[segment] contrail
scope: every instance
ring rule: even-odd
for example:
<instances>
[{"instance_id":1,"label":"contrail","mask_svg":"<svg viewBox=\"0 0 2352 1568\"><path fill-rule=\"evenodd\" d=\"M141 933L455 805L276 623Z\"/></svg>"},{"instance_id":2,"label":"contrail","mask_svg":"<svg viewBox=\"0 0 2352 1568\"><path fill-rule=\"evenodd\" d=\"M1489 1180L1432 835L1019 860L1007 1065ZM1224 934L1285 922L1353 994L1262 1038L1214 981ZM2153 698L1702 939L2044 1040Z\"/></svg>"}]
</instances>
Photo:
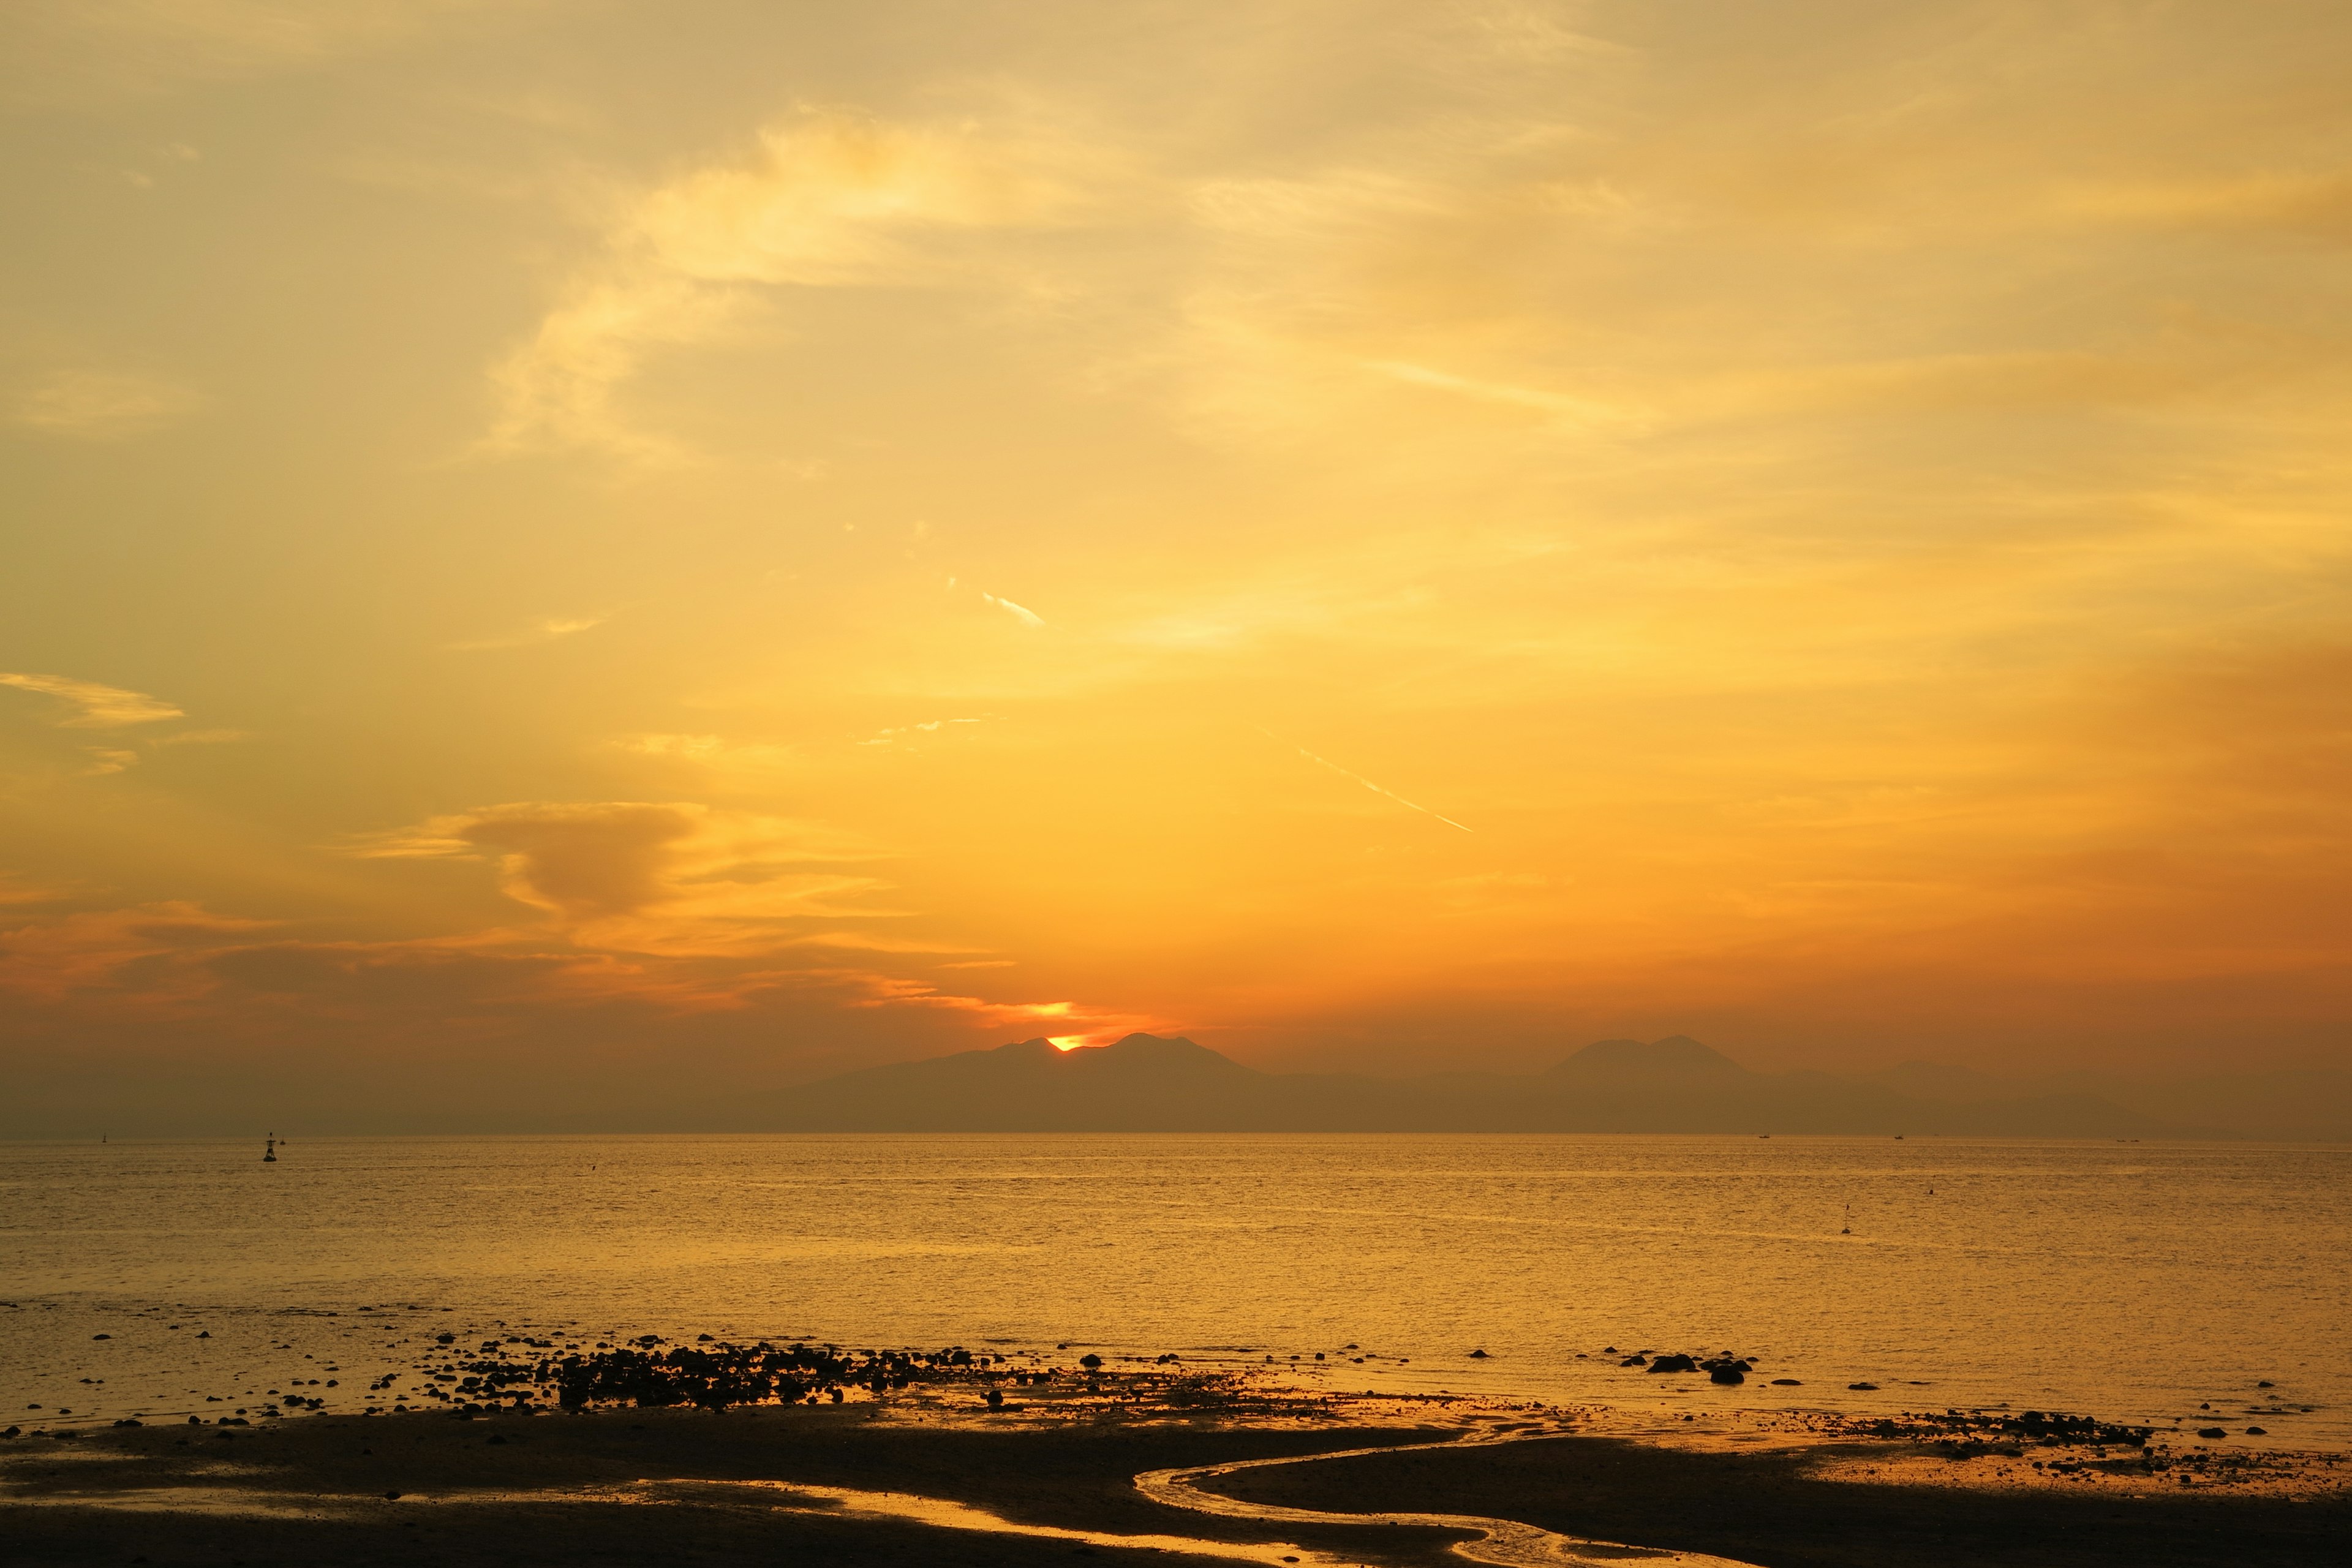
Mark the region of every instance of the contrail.
<instances>
[{"instance_id":1,"label":"contrail","mask_svg":"<svg viewBox=\"0 0 2352 1568\"><path fill-rule=\"evenodd\" d=\"M1459 822L1403 797L1294 742L1286 741L1261 727L1258 731L1279 744L1289 745L1302 756L1354 782L1367 789L1465 833L1474 831Z\"/></svg>"}]
</instances>

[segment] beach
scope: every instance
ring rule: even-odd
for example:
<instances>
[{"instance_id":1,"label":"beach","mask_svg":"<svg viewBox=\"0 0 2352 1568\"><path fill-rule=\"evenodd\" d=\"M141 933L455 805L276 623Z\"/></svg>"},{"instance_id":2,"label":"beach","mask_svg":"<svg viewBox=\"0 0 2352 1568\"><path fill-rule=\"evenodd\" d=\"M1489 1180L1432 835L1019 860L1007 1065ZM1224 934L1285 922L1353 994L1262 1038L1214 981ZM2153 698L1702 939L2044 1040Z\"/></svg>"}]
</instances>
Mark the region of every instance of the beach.
<instances>
[{"instance_id":1,"label":"beach","mask_svg":"<svg viewBox=\"0 0 2352 1568\"><path fill-rule=\"evenodd\" d=\"M2176 1447L1978 1435L1969 1456L1927 1424L1884 1435L1822 1414L1734 1412L1668 1425L1645 1413L1502 1401L1315 1394L1232 1373L1073 1372L1047 1385L950 1367L877 1395L791 1405L415 1410L25 1430L0 1446L0 1526L13 1563L270 1564L277 1563L1033 1563L1076 1558L1375 1564L1651 1562L1698 1565L2219 1564L2335 1563L2352 1532L2352 1490L2334 1453L2253 1449L2221 1465Z\"/></svg>"}]
</instances>

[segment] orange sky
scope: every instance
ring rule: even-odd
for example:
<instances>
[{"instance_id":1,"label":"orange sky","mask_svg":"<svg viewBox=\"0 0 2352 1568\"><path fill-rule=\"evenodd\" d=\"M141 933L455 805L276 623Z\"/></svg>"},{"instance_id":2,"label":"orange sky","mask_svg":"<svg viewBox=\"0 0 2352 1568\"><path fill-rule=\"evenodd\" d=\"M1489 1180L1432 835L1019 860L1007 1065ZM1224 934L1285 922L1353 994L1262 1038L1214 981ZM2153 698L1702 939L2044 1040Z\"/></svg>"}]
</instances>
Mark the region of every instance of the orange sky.
<instances>
[{"instance_id":1,"label":"orange sky","mask_svg":"<svg viewBox=\"0 0 2352 1568\"><path fill-rule=\"evenodd\" d=\"M0 1046L37 1126L122 1104L410 1104L426 1073L593 1109L1023 1037L1177 1029L1265 1068L1526 1068L1599 1035L1691 1032L1756 1066L2190 1068L2345 1060L2352 662L2347 564L2352 17L2340 5L1550 4L549 6L522 0L159 3L14 11L0 39L0 173L15 223L0 314Z\"/></svg>"}]
</instances>

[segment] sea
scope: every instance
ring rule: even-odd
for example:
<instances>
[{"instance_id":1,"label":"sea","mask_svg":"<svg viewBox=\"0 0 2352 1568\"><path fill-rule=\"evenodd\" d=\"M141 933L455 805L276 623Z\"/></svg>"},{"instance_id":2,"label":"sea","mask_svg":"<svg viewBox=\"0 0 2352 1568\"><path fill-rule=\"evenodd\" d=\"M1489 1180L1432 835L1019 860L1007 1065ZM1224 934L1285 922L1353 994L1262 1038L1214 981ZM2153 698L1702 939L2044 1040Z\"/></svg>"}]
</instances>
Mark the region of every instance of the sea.
<instances>
[{"instance_id":1,"label":"sea","mask_svg":"<svg viewBox=\"0 0 2352 1568\"><path fill-rule=\"evenodd\" d=\"M0 1143L0 1426L173 1421L289 1388L345 1412L382 1404L375 1379L415 1367L437 1333L590 1343L635 1337L814 1340L852 1348L966 1349L1067 1364L1091 1352L1114 1366L1241 1368L1301 1388L1616 1405L1645 1412L2039 1410L2168 1427L2212 1425L2253 1446L2344 1449L2352 1438L2352 1148L2327 1145L1790 1137L1062 1134L293 1138L267 1163L258 1141ZM1736 1388L1621 1364L1633 1353L1735 1353L1754 1368Z\"/></svg>"}]
</instances>

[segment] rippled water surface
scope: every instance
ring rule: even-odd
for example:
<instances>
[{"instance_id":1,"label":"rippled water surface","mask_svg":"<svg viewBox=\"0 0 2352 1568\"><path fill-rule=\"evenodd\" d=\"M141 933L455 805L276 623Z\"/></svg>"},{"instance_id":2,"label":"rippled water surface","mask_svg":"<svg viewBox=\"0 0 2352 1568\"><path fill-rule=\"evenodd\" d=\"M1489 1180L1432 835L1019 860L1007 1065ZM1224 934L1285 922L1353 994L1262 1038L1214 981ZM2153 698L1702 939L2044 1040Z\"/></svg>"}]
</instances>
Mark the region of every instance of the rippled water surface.
<instances>
[{"instance_id":1,"label":"rippled water surface","mask_svg":"<svg viewBox=\"0 0 2352 1568\"><path fill-rule=\"evenodd\" d=\"M2352 1151L2336 1147L1656 1137L849 1136L297 1140L269 1166L248 1143L0 1144L0 1422L183 1413L294 1378L335 1407L358 1407L374 1371L407 1361L428 1330L810 1336L852 1345L1003 1345L1278 1365L1341 1389L1488 1391L1700 1409L1780 1403L1866 1410L2010 1405L2136 1420L2263 1426L2272 1444L2352 1443ZM1738 1390L1620 1368L1603 1348L1738 1351L1759 1368Z\"/></svg>"}]
</instances>

